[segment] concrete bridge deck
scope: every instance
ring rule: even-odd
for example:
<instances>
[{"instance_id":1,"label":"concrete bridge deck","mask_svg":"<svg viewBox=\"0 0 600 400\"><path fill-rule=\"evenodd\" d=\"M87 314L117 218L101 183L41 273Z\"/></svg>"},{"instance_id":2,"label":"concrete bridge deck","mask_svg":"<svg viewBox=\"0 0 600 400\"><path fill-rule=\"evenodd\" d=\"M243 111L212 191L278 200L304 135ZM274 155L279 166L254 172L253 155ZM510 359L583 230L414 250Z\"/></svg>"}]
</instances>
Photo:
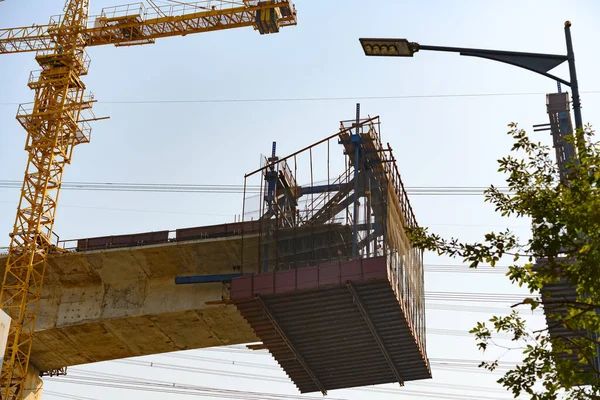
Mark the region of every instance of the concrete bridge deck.
<instances>
[{"instance_id":1,"label":"concrete bridge deck","mask_svg":"<svg viewBox=\"0 0 600 400\"><path fill-rule=\"evenodd\" d=\"M251 328L233 305L213 304L222 299L223 287L222 283L208 283L200 285L174 285L175 276L234 273L234 267L240 265L241 235L231 237L186 241L125 248L64 253L51 256L48 260L43 295L41 300L31 358L32 365L40 371L48 371L66 366L174 351L259 341ZM244 245L247 249L258 248L256 240L246 234ZM0 272L3 276L6 258L0 255Z\"/></svg>"}]
</instances>

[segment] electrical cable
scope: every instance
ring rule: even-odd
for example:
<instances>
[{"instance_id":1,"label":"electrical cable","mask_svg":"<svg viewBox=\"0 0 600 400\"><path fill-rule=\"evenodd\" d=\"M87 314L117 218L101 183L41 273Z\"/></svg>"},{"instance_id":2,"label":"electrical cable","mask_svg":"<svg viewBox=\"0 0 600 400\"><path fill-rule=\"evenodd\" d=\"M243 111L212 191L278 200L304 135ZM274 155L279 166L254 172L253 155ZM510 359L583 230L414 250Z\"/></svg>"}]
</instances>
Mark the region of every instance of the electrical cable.
<instances>
[{"instance_id":1,"label":"electrical cable","mask_svg":"<svg viewBox=\"0 0 600 400\"><path fill-rule=\"evenodd\" d=\"M480 313L491 314L502 314L507 315L511 313L513 309L509 308L492 307L488 307L468 305L459 305L449 304L433 303L427 302L425 309L428 310L454 311L457 312ZM535 316L543 316L543 310L539 308L532 311L530 310L519 310L522 317L526 312L532 313L528 315Z\"/></svg>"},{"instance_id":2,"label":"electrical cable","mask_svg":"<svg viewBox=\"0 0 600 400\"><path fill-rule=\"evenodd\" d=\"M263 363L243 362L236 360L191 355L189 354L184 355L180 354L161 354L157 357L178 358L195 361L207 362L223 364L234 365L251 368L268 369L270 370L283 371L279 366L268 365ZM451 358L442 358L430 357L429 359L433 364L442 365L446 365L450 364L474 367L478 367L482 360L473 359ZM244 346L239 345L216 348L223 350L235 350L248 356L252 356L259 354L270 356L270 354L266 349L256 350L251 350ZM519 361L499 361L498 366L503 368L507 368L512 366ZM195 352L204 352L216 349L214 348L197 349Z\"/></svg>"},{"instance_id":3,"label":"electrical cable","mask_svg":"<svg viewBox=\"0 0 600 400\"><path fill-rule=\"evenodd\" d=\"M71 375L64 377L55 377L50 380L59 383L69 383L105 387L114 387L123 389L142 390L153 392L205 396L212 396L216 398L271 399L304 399L306 395L285 395L224 389L209 388L179 383L153 380L149 381L140 378L90 371L75 371L85 376ZM492 400L497 398L477 396L462 394L445 393L400 388L396 390L383 388L350 388L349 391L358 391L374 393L391 394L417 395L427 398ZM452 389L456 390L471 391L473 387L460 387L460 385L453 385ZM182 366L183 371L194 372L193 367ZM154 363L145 365L153 368L158 366ZM236 377L244 377L246 373L238 373ZM284 378L287 385L292 383L288 378ZM263 381L271 379L261 377ZM333 398L331 400L343 400Z\"/></svg>"},{"instance_id":4,"label":"electrical cable","mask_svg":"<svg viewBox=\"0 0 600 400\"><path fill-rule=\"evenodd\" d=\"M48 395L65 399L80 400L96 400L98 399L88 397L84 397L65 393L48 390L44 389L42 393L44 396Z\"/></svg>"},{"instance_id":5,"label":"electrical cable","mask_svg":"<svg viewBox=\"0 0 600 400\"><path fill-rule=\"evenodd\" d=\"M149 380L117 374L85 370L79 367L70 370L76 374L63 377L54 377L45 379L55 382L133 390L140 390L158 393L167 393L183 395L193 395L205 397L239 399L303 399L306 395L290 395L212 388L165 381ZM417 395L424 398L463 399L493 399L487 397L448 393L447 390L505 392L501 389L487 388L479 388L471 386L425 382L414 382L418 386L447 389L444 393L415 390L400 388L396 389L384 388L350 388L349 391L360 391L374 393L403 395ZM198 368L187 365L167 364L152 361L130 360L120 360L111 362L138 365L161 369L174 369L180 371L221 375L225 374L236 378L243 377L254 379L292 384L288 378L246 373ZM488 371L483 371L478 366L482 360L442 358L430 358L431 364L436 369L443 369L461 372L476 372L491 373ZM259 363L242 363L236 360L219 359L188 355L159 355L163 357L182 358L204 362L208 361L254 368L282 370L278 367ZM500 361L496 373L505 372L514 367L519 361ZM257 352L251 351L242 346L238 345L222 348L226 350L245 350L246 356ZM79 396L66 395L75 400L96 400ZM333 398L331 400L342 400Z\"/></svg>"},{"instance_id":6,"label":"electrical cable","mask_svg":"<svg viewBox=\"0 0 600 400\"><path fill-rule=\"evenodd\" d=\"M186 193L238 194L244 193L244 185L190 184L141 183L99 182L62 182L61 189L66 190L89 191L130 192ZM408 195L413 196L465 196L474 195L481 196L488 187L466 186L417 186L413 187L407 186L405 188ZM15 180L0 180L0 188L13 189L21 189L23 182ZM260 185L247 185L245 194L260 194ZM496 187L501 193L510 193L508 187Z\"/></svg>"},{"instance_id":7,"label":"electrical cable","mask_svg":"<svg viewBox=\"0 0 600 400\"><path fill-rule=\"evenodd\" d=\"M322 97L299 97L277 98L258 98L236 99L191 99L185 100L181 99L159 100L99 100L98 104L136 105L151 104L193 104L206 103L210 104L231 103L242 103L291 102L335 101L382 100L426 99L439 98L474 98L497 97L529 96L538 95L545 95L545 92L501 92L496 93L476 93L454 94L441 94L407 95L375 96L344 96ZM581 94L599 94L600 90L580 91ZM0 102L0 105L5 106L22 104L18 102Z\"/></svg>"}]
</instances>

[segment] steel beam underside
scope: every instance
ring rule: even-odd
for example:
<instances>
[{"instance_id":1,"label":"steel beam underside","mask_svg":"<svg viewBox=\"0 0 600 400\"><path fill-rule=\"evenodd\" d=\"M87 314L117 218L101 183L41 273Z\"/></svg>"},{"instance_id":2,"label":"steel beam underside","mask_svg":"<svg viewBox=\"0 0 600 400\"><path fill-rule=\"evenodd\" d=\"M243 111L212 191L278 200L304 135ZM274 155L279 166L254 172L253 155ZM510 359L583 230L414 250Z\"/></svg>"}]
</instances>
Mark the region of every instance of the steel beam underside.
<instances>
[{"instance_id":1,"label":"steel beam underside","mask_svg":"<svg viewBox=\"0 0 600 400\"><path fill-rule=\"evenodd\" d=\"M249 323L263 343L302 393L432 378L428 361L420 351L411 328L387 276L387 270L384 256L334 265L330 264L233 279L231 297L241 314Z\"/></svg>"}]
</instances>

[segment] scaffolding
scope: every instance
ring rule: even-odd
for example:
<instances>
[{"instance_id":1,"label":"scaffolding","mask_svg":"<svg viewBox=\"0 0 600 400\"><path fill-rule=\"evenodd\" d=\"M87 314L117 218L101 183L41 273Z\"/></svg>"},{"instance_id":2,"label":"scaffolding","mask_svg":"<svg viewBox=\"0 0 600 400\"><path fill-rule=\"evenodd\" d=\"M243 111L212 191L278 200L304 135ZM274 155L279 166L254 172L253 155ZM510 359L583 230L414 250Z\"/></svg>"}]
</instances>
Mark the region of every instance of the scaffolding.
<instances>
[{"instance_id":1,"label":"scaffolding","mask_svg":"<svg viewBox=\"0 0 600 400\"><path fill-rule=\"evenodd\" d=\"M360 118L358 104L356 119L341 121L338 132L301 150L282 158L277 157L275 142L270 157L263 157L262 167L245 175L242 225L241 272L257 274L335 263L340 264L351 260L385 257L390 281L411 327L419 348L425 353L425 340L424 290L422 252L411 245L404 229L417 224L389 143L384 146L380 134L381 125L379 117ZM344 148L341 155L337 146Z\"/></svg>"},{"instance_id":2,"label":"scaffolding","mask_svg":"<svg viewBox=\"0 0 600 400\"><path fill-rule=\"evenodd\" d=\"M541 296L548 332L552 340L565 344L569 351L559 353L560 357L570 361L577 367L577 372L583 376L598 368L600 360L596 356L589 365L577 363L580 356L578 349L572 345L574 338L583 337L598 341L598 337L596 333L583 330L575 331L570 330L558 320L568 317L569 309L565 304L557 301L559 299L568 302L577 302L577 289L563 278L555 282L544 283L541 292ZM560 179L563 183L568 185L567 177L571 163L576 162L577 155L573 141L566 139L574 134L570 112L569 92L564 92L546 94L546 109L550 123L534 125L534 131L550 131L552 137ZM551 268L548 259L543 258L535 260L534 271ZM554 262L563 269L575 261L571 258L557 257ZM585 381L581 384L590 384Z\"/></svg>"}]
</instances>

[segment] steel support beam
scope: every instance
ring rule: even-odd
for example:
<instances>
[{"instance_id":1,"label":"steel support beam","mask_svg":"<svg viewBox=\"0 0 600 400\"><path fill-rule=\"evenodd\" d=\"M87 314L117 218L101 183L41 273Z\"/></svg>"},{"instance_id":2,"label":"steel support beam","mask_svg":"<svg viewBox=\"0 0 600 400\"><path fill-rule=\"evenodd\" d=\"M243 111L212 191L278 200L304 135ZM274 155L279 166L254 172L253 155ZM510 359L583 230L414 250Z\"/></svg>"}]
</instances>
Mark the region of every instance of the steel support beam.
<instances>
[{"instance_id":1,"label":"steel support beam","mask_svg":"<svg viewBox=\"0 0 600 400\"><path fill-rule=\"evenodd\" d=\"M244 274L238 273L234 273L230 274L215 274L211 275L189 276L181 276L175 277L175 284L184 284L207 283L212 283L219 282L230 281L235 278L242 276Z\"/></svg>"},{"instance_id":2,"label":"steel support beam","mask_svg":"<svg viewBox=\"0 0 600 400\"><path fill-rule=\"evenodd\" d=\"M328 184L330 185L325 185L305 186L301 187L300 196L309 194L313 194L327 192L340 191L344 189L346 185L342 184Z\"/></svg>"},{"instance_id":3,"label":"steel support beam","mask_svg":"<svg viewBox=\"0 0 600 400\"><path fill-rule=\"evenodd\" d=\"M351 282L347 282L347 286L353 297L355 302L373 336L379 347L382 354L386 360L392 372L398 381L401 386L404 386L404 381L400 375L392 359L376 329L364 307L359 295L354 286Z\"/></svg>"},{"instance_id":4,"label":"steel support beam","mask_svg":"<svg viewBox=\"0 0 600 400\"><path fill-rule=\"evenodd\" d=\"M309 367L304 359L276 320L267 304L264 301L259 295L254 295L257 302L261 307L263 311L279 335L296 358L297 360L302 366L323 395L327 395L327 391L316 376Z\"/></svg>"},{"instance_id":5,"label":"steel support beam","mask_svg":"<svg viewBox=\"0 0 600 400\"><path fill-rule=\"evenodd\" d=\"M345 198L348 194L354 185L355 180L353 178L343 187L315 214L311 218L309 222L314 224L321 223L334 216L339 212L350 205L353 201L353 197L349 197Z\"/></svg>"}]
</instances>

